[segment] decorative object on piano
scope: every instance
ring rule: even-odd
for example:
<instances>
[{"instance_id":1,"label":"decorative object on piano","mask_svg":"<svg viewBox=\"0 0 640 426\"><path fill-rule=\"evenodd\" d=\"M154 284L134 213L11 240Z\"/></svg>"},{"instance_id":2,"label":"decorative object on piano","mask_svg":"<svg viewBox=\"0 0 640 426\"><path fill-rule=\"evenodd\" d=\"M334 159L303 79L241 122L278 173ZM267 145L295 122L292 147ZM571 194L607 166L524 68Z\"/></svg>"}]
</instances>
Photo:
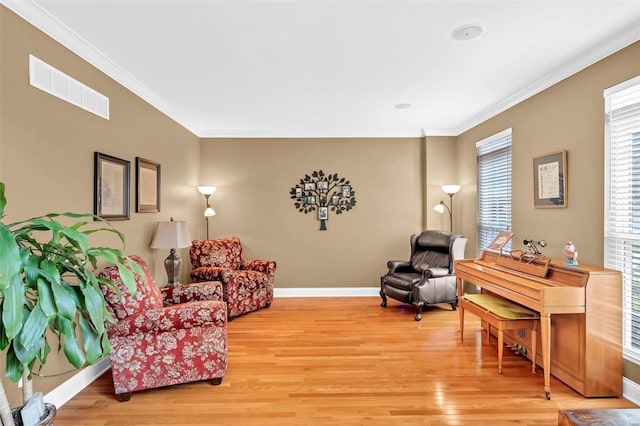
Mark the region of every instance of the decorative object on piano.
<instances>
[{"instance_id":1,"label":"decorative object on piano","mask_svg":"<svg viewBox=\"0 0 640 426\"><path fill-rule=\"evenodd\" d=\"M567 150L550 153L533 159L534 208L550 208L567 207Z\"/></svg>"},{"instance_id":2,"label":"decorative object on piano","mask_svg":"<svg viewBox=\"0 0 640 426\"><path fill-rule=\"evenodd\" d=\"M317 218L320 222L320 231L327 230L326 224L329 210L338 215L355 207L356 203L355 192L352 187L350 181L340 177L336 174L326 174L321 170L315 171L301 179L299 184L294 187L290 190L291 199L295 200L294 206L298 211L306 214L312 212L317 211Z\"/></svg>"},{"instance_id":3,"label":"decorative object on piano","mask_svg":"<svg viewBox=\"0 0 640 426\"><path fill-rule=\"evenodd\" d=\"M567 258L566 265L569 266L578 266L577 257L578 259L578 251L577 251L575 246L571 240L569 241L568 241L564 248L564 253L566 260Z\"/></svg>"},{"instance_id":4,"label":"decorative object on piano","mask_svg":"<svg viewBox=\"0 0 640 426\"><path fill-rule=\"evenodd\" d=\"M501 252L503 248L511 239L514 233L510 231L501 231L489 245L487 249Z\"/></svg>"},{"instance_id":5,"label":"decorative object on piano","mask_svg":"<svg viewBox=\"0 0 640 426\"><path fill-rule=\"evenodd\" d=\"M539 247L546 247L547 244L545 240L540 240L524 239L523 243L527 246L527 251L515 250L508 252L508 257L503 255L502 251L496 261L498 265L539 277L547 278L549 265L551 258L542 256Z\"/></svg>"},{"instance_id":6,"label":"decorative object on piano","mask_svg":"<svg viewBox=\"0 0 640 426\"><path fill-rule=\"evenodd\" d=\"M453 184L441 185L443 191L448 194L450 200L449 207L445 204L444 200L441 200L440 203L434 206L434 210L438 213L442 214L446 211L448 212L450 219L450 232L453 232L452 227L453 224L452 219L452 215L453 203L452 205L453 196L461 189L461 185Z\"/></svg>"},{"instance_id":7,"label":"decorative object on piano","mask_svg":"<svg viewBox=\"0 0 640 426\"><path fill-rule=\"evenodd\" d=\"M547 244L545 240L538 240L524 239L523 242L527 247L527 250L525 254L534 255L532 256L537 256L541 255L541 253L539 249L539 247L546 247Z\"/></svg>"}]
</instances>

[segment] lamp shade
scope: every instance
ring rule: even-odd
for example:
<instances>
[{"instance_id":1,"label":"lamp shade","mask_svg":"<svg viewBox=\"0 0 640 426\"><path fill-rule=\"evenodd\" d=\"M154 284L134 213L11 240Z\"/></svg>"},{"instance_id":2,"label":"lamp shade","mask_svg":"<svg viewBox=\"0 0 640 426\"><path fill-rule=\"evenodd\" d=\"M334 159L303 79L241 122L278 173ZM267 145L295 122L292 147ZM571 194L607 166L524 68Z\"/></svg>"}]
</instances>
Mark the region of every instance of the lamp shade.
<instances>
[{"instance_id":1,"label":"lamp shade","mask_svg":"<svg viewBox=\"0 0 640 426\"><path fill-rule=\"evenodd\" d=\"M216 214L214 210L214 209L209 206L205 209L204 214L205 217L210 217L215 215Z\"/></svg>"},{"instance_id":2,"label":"lamp shade","mask_svg":"<svg viewBox=\"0 0 640 426\"><path fill-rule=\"evenodd\" d=\"M436 204L438 205L434 206L433 210L437 212L438 213L443 214L445 211L444 205L442 204Z\"/></svg>"},{"instance_id":3,"label":"lamp shade","mask_svg":"<svg viewBox=\"0 0 640 426\"><path fill-rule=\"evenodd\" d=\"M441 186L444 192L451 195L456 193L461 189L461 185L453 184L446 184L448 185L443 185Z\"/></svg>"},{"instance_id":4,"label":"lamp shade","mask_svg":"<svg viewBox=\"0 0 640 426\"><path fill-rule=\"evenodd\" d=\"M191 246L191 240L187 229L186 222L182 221L165 221L161 222L158 222L155 234L150 247L154 249L167 248L183 248Z\"/></svg>"},{"instance_id":5,"label":"lamp shade","mask_svg":"<svg viewBox=\"0 0 640 426\"><path fill-rule=\"evenodd\" d=\"M209 195L213 194L216 190L216 186L200 185L196 187L200 193L204 195Z\"/></svg>"}]
</instances>

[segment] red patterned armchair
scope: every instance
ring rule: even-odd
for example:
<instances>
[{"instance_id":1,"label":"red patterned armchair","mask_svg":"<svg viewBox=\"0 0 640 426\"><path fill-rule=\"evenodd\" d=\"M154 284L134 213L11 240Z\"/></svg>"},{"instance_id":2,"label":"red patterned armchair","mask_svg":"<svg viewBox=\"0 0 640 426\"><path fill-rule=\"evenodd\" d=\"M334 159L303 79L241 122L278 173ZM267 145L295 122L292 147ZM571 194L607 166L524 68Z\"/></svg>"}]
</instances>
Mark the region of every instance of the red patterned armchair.
<instances>
[{"instance_id":1,"label":"red patterned armchair","mask_svg":"<svg viewBox=\"0 0 640 426\"><path fill-rule=\"evenodd\" d=\"M268 260L242 260L242 244L237 236L214 240L194 240L190 249L190 257L192 268L190 276L194 283L218 280L222 281L224 294L224 299L227 303L229 319L263 308L269 307L273 299L274 276L277 262Z\"/></svg>"},{"instance_id":2,"label":"red patterned armchair","mask_svg":"<svg viewBox=\"0 0 640 426\"><path fill-rule=\"evenodd\" d=\"M100 276L111 280L118 289L120 294L112 287L101 284L107 307L118 323L108 325L108 337L113 348L110 357L115 393L120 401L128 401L133 391L203 380L211 380L212 384L220 384L226 371L227 359L227 319L226 306L222 299L222 290L220 282L207 282L196 285L181 285L160 289L156 286L147 265L140 257L132 256L133 260L141 267L144 273L144 282L141 276L136 276L137 295L132 296L121 280L118 269L115 265L106 267Z\"/></svg>"}]
</instances>

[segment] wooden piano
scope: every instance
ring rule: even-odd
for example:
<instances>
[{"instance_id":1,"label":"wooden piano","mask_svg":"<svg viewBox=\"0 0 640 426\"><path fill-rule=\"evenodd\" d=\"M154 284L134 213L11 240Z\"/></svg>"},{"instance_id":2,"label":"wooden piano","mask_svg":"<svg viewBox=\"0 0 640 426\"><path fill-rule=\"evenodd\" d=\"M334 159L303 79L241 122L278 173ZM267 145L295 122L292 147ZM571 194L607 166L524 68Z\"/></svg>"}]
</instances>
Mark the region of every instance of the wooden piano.
<instances>
[{"instance_id":1,"label":"wooden piano","mask_svg":"<svg viewBox=\"0 0 640 426\"><path fill-rule=\"evenodd\" d=\"M622 280L620 272L590 265L566 266L563 260L551 259L545 277L539 277L514 268L503 260L504 255L486 250L479 259L457 261L455 267L458 297L462 298L465 281L480 287L482 291L495 294L539 312L541 324L536 363L544 368L545 394L550 399L550 373L586 397L602 397L621 396L623 371L622 350ZM505 331L505 343L518 343L531 353L531 340L526 330Z\"/></svg>"}]
</instances>

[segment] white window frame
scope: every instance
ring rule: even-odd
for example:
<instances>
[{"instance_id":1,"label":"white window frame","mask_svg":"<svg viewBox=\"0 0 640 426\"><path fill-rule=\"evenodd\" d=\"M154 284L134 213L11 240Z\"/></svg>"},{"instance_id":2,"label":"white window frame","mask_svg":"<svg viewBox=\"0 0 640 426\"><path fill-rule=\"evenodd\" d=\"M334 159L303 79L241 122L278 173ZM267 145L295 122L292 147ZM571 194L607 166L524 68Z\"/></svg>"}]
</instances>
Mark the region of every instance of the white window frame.
<instances>
[{"instance_id":1,"label":"white window frame","mask_svg":"<svg viewBox=\"0 0 640 426\"><path fill-rule=\"evenodd\" d=\"M511 228L511 208L512 198L511 194L512 174L512 161L511 157L512 143L512 129L508 128L498 133L488 137L476 143L478 168L478 176L477 174L478 184L477 227L477 255L479 255L500 231L504 231ZM492 145L503 144L508 137L508 150L509 154L508 173L508 181L503 182L508 188L508 201L495 207L501 208L503 211L497 215L503 219L502 223L493 226L483 223L481 207L483 203L482 197L483 189L481 186L481 157L506 148L504 147L496 147L496 150L480 153ZM488 240L482 236L488 228L492 230L488 233L492 235ZM500 193L502 198L506 195L504 188ZM510 249L510 241L505 249ZM508 210L504 210L507 206Z\"/></svg>"},{"instance_id":2,"label":"white window frame","mask_svg":"<svg viewBox=\"0 0 640 426\"><path fill-rule=\"evenodd\" d=\"M634 247L640 247L640 228L638 224L640 213L640 206L634 203L634 198L640 196L640 179L633 177L633 170L640 167L640 158L634 159L632 154L634 146L638 150L640 128L640 76L605 90L605 180L604 231L604 266L622 271L623 313L623 357L640 366L640 325L636 331L636 342L634 348L633 339L633 323L640 321L640 308L633 310L634 278L636 279L635 291L640 290L640 256L635 252ZM625 127L619 127L623 122Z\"/></svg>"}]
</instances>

